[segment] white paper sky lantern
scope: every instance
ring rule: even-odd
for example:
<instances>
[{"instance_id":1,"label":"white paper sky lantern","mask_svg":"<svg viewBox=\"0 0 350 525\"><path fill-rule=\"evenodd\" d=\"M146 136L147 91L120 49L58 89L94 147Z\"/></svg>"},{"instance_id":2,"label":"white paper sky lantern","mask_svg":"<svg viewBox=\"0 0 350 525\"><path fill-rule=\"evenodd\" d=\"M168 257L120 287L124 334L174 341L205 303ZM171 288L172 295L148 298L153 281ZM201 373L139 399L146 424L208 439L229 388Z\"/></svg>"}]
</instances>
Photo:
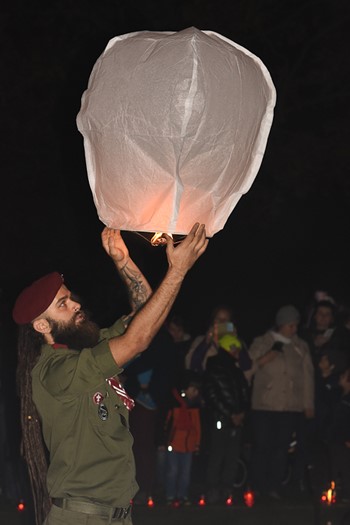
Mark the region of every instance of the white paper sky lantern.
<instances>
[{"instance_id":1,"label":"white paper sky lantern","mask_svg":"<svg viewBox=\"0 0 350 525\"><path fill-rule=\"evenodd\" d=\"M78 129L84 137L84 145L89 183L100 220L109 227L138 232L164 232L180 235L187 234L195 222L205 223L209 238L222 229L241 196L248 191L256 176L262 161L273 117L276 94L269 72L259 58L241 46L212 31L202 31L192 27L179 32L135 32L113 38L95 64L77 118Z\"/></svg>"}]
</instances>

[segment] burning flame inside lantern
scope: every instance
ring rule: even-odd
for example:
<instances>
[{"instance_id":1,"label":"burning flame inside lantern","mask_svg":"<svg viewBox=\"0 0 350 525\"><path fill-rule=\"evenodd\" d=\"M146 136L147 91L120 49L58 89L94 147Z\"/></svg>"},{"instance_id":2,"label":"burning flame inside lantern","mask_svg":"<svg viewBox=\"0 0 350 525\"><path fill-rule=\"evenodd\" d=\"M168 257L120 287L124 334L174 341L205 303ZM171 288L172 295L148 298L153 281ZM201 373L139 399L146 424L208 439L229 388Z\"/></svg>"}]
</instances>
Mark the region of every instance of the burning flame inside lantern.
<instances>
[{"instance_id":1,"label":"burning flame inside lantern","mask_svg":"<svg viewBox=\"0 0 350 525\"><path fill-rule=\"evenodd\" d=\"M167 242L167 240L165 236L165 232L143 232L137 231L136 233L142 237L149 242L153 246L166 246ZM179 244L186 236L187 235L173 234L175 235L168 233L167 235L173 239L174 245Z\"/></svg>"},{"instance_id":2,"label":"burning flame inside lantern","mask_svg":"<svg viewBox=\"0 0 350 525\"><path fill-rule=\"evenodd\" d=\"M165 237L163 236L163 232L156 232L151 239L151 244L154 246L163 245L167 243L167 241Z\"/></svg>"}]
</instances>

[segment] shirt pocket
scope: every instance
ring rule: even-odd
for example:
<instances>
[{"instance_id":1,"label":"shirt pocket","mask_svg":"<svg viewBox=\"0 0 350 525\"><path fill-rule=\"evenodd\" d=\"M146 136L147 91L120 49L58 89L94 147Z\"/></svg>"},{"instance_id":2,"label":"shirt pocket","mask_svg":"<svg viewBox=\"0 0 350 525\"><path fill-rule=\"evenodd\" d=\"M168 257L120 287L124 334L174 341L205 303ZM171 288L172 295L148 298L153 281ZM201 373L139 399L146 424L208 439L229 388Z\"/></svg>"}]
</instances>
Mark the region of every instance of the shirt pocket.
<instances>
[{"instance_id":1,"label":"shirt pocket","mask_svg":"<svg viewBox=\"0 0 350 525\"><path fill-rule=\"evenodd\" d=\"M127 414L124 414L124 407L122 401L113 393L111 393L105 388L91 394L89 401L89 419L92 426L99 435L112 437L117 439L127 430L128 432L128 421Z\"/></svg>"}]
</instances>

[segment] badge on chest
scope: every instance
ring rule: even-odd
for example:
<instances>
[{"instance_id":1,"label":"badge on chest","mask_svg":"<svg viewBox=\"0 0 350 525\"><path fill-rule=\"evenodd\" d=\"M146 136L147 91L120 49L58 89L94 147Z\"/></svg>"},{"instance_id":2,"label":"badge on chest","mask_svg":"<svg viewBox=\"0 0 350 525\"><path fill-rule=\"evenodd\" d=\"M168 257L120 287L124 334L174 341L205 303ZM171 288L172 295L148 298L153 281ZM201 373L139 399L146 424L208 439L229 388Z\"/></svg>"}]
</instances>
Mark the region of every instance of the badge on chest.
<instances>
[{"instance_id":1,"label":"badge on chest","mask_svg":"<svg viewBox=\"0 0 350 525\"><path fill-rule=\"evenodd\" d=\"M102 421L106 421L108 418L108 410L106 406L103 402L104 401L104 397L102 393L100 392L96 392L93 396L93 401L96 406L97 404L97 408L98 416Z\"/></svg>"}]
</instances>

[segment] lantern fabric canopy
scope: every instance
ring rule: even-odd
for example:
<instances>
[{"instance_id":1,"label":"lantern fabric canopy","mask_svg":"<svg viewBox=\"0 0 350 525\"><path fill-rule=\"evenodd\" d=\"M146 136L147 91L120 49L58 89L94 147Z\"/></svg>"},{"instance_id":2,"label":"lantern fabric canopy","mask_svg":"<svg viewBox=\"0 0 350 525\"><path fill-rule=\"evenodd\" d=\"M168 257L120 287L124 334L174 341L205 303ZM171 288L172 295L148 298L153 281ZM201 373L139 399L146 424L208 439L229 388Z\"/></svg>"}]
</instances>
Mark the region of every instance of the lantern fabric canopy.
<instances>
[{"instance_id":1,"label":"lantern fabric canopy","mask_svg":"<svg viewBox=\"0 0 350 525\"><path fill-rule=\"evenodd\" d=\"M83 137L89 183L100 220L109 227L125 230L144 232L164 232L183 235L188 233L194 222L205 223L209 238L222 229L241 196L248 191L256 176L262 161L273 117L276 94L269 72L260 59L239 45L213 31L202 31L193 27L177 32L135 32L112 38L93 68L77 119L78 128Z\"/></svg>"}]
</instances>

